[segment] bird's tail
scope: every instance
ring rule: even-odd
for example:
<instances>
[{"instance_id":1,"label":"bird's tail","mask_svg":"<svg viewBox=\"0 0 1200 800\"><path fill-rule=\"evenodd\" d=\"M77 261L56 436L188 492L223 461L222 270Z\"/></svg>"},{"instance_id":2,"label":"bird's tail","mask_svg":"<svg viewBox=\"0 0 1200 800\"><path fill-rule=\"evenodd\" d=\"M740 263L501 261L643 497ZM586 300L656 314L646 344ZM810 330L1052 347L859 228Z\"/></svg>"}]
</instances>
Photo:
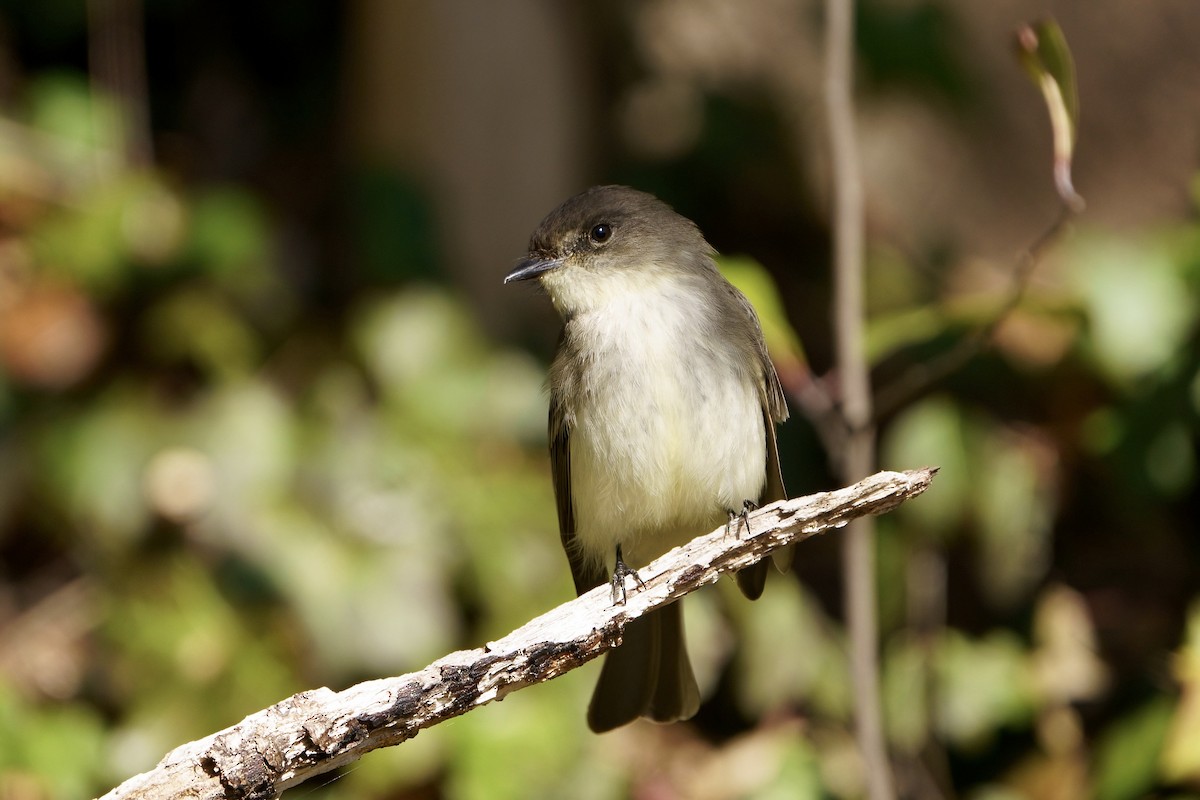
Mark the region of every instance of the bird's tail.
<instances>
[{"instance_id":1,"label":"bird's tail","mask_svg":"<svg viewBox=\"0 0 1200 800\"><path fill-rule=\"evenodd\" d=\"M625 627L622 645L607 653L588 711L588 726L597 733L612 730L642 716L663 723L689 719L699 708L699 691L687 654L683 628L681 603L677 602L629 622Z\"/></svg>"}]
</instances>

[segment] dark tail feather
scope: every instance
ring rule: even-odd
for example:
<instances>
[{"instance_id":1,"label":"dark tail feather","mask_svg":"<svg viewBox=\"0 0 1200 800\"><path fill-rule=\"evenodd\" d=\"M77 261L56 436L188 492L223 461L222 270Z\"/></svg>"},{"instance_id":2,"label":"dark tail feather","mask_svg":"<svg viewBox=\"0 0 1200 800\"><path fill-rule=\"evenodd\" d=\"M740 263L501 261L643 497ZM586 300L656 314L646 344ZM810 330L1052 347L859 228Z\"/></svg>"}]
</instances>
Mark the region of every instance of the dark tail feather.
<instances>
[{"instance_id":1,"label":"dark tail feather","mask_svg":"<svg viewBox=\"0 0 1200 800\"><path fill-rule=\"evenodd\" d=\"M607 654L588 711L588 727L598 733L620 727L643 715L660 722L676 721L694 716L699 704L699 693L687 654L683 634L681 608L678 602L626 624L622 645Z\"/></svg>"},{"instance_id":2,"label":"dark tail feather","mask_svg":"<svg viewBox=\"0 0 1200 800\"><path fill-rule=\"evenodd\" d=\"M656 612L661 617L660 642L660 660L657 684L646 715L652 720L663 723L689 719L698 711L700 700L698 688L688 657L682 619L682 602L677 602Z\"/></svg>"},{"instance_id":3,"label":"dark tail feather","mask_svg":"<svg viewBox=\"0 0 1200 800\"><path fill-rule=\"evenodd\" d=\"M745 597L751 600L757 600L763 592L768 570L768 560L765 558L753 564L738 571L736 575L736 581L739 588Z\"/></svg>"}]
</instances>

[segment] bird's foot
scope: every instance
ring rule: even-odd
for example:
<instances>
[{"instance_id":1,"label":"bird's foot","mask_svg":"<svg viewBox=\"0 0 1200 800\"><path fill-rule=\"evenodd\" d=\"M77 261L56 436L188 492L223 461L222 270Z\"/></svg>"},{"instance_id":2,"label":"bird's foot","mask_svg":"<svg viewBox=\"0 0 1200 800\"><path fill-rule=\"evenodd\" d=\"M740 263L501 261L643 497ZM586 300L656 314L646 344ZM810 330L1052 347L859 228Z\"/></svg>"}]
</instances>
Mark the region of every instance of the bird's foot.
<instances>
[{"instance_id":1,"label":"bird's foot","mask_svg":"<svg viewBox=\"0 0 1200 800\"><path fill-rule=\"evenodd\" d=\"M612 592L612 600L614 604L624 605L626 601L626 578L632 576L639 588L645 588L645 584L638 574L637 570L627 565L623 560L620 544L616 549L616 559L611 582Z\"/></svg>"},{"instance_id":2,"label":"bird's foot","mask_svg":"<svg viewBox=\"0 0 1200 800\"><path fill-rule=\"evenodd\" d=\"M736 532L739 538L743 525L749 535L750 529L748 518L750 511L759 509L758 504L751 500L747 499L743 501L743 506L741 511L727 510L728 518L725 530L726 536L730 534L735 518L738 522Z\"/></svg>"}]
</instances>

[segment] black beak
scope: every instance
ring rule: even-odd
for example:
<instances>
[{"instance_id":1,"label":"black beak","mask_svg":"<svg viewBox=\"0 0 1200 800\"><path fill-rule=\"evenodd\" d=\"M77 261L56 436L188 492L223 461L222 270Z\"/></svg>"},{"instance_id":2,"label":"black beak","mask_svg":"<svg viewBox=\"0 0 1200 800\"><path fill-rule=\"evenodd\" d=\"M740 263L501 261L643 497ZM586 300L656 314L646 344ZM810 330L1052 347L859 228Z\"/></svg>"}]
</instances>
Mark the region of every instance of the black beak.
<instances>
[{"instance_id":1,"label":"black beak","mask_svg":"<svg viewBox=\"0 0 1200 800\"><path fill-rule=\"evenodd\" d=\"M530 256L519 263L504 279L505 284L516 281L521 281L535 278L546 272L558 268L562 261L543 256Z\"/></svg>"}]
</instances>

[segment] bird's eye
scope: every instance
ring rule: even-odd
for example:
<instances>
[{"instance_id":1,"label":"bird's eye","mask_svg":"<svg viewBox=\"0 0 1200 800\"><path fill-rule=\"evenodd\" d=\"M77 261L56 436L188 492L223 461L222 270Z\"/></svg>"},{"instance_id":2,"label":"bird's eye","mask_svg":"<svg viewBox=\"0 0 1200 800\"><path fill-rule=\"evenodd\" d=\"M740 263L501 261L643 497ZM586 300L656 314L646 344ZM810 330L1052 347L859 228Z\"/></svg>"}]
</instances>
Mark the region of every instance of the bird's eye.
<instances>
[{"instance_id":1,"label":"bird's eye","mask_svg":"<svg viewBox=\"0 0 1200 800\"><path fill-rule=\"evenodd\" d=\"M601 223L592 227L589 234L590 240L596 244L601 244L607 241L612 236L612 227L607 224Z\"/></svg>"}]
</instances>

